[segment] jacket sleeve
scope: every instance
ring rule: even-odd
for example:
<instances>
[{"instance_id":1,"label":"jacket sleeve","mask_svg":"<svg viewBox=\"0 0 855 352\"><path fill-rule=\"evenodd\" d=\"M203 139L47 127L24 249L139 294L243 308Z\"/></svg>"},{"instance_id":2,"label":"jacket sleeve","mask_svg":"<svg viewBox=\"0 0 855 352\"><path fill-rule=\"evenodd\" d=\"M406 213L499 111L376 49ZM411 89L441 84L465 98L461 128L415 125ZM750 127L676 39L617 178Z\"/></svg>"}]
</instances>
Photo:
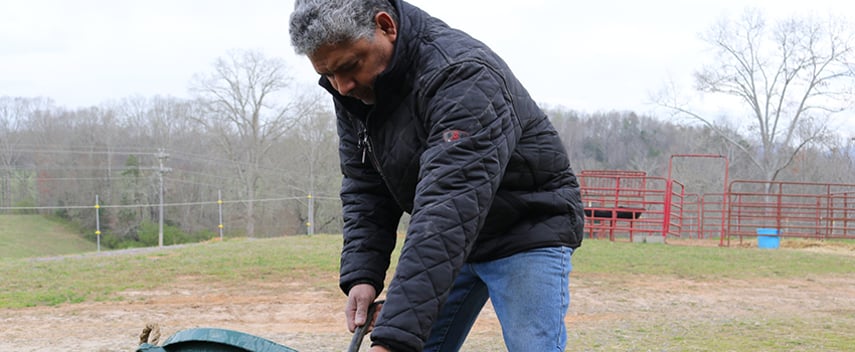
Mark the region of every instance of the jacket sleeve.
<instances>
[{"instance_id":1,"label":"jacket sleeve","mask_svg":"<svg viewBox=\"0 0 855 352\"><path fill-rule=\"evenodd\" d=\"M340 266L340 287L346 295L352 286L359 283L369 283L374 286L378 295L382 292L386 273L389 267L391 254L396 244L396 230L402 214L401 210L385 185L380 175L363 156L362 147L359 142L359 130L353 125L360 123L350 116L337 105L337 124L340 141L339 151L343 176L341 192L343 215L343 245Z\"/></svg>"},{"instance_id":2,"label":"jacket sleeve","mask_svg":"<svg viewBox=\"0 0 855 352\"><path fill-rule=\"evenodd\" d=\"M518 142L521 129L503 76L490 67L473 60L450 66L425 82L418 103L418 113L423 114L429 133L426 150L421 154L419 179L415 195L414 207L404 246L393 278L388 289L385 303L371 337L376 343L389 346L395 351L420 351L442 304L445 300L483 224L513 150Z\"/></svg>"}]
</instances>

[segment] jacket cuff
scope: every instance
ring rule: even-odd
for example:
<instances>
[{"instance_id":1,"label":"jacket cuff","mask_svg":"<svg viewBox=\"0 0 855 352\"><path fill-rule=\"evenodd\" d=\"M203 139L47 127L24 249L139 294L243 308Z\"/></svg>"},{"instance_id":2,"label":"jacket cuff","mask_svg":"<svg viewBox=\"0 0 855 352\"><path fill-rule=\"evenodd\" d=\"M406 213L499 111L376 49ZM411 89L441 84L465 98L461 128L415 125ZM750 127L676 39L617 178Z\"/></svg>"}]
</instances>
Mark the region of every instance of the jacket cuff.
<instances>
[{"instance_id":1,"label":"jacket cuff","mask_svg":"<svg viewBox=\"0 0 855 352\"><path fill-rule=\"evenodd\" d=\"M361 284L370 284L375 288L375 292L378 297L384 288L384 286L382 283L378 284L377 283L367 279L358 280L348 283L342 283L340 286L345 295L348 295L350 290L355 286Z\"/></svg>"},{"instance_id":2,"label":"jacket cuff","mask_svg":"<svg viewBox=\"0 0 855 352\"><path fill-rule=\"evenodd\" d=\"M371 346L381 346L392 352L420 352L409 348L405 345L393 341L383 340L372 340Z\"/></svg>"}]
</instances>

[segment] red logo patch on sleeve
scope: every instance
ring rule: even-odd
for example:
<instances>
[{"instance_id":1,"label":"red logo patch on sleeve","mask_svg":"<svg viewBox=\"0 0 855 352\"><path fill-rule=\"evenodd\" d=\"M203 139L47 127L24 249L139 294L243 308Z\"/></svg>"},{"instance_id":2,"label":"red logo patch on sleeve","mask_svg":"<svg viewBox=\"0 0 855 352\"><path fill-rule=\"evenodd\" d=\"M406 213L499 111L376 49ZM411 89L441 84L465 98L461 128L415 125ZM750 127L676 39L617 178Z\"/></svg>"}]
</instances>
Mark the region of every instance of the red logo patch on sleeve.
<instances>
[{"instance_id":1,"label":"red logo patch on sleeve","mask_svg":"<svg viewBox=\"0 0 855 352\"><path fill-rule=\"evenodd\" d=\"M443 140L448 143L449 142L454 142L459 140L462 138L469 136L469 133L465 132L466 131L454 130L448 130L443 132Z\"/></svg>"}]
</instances>

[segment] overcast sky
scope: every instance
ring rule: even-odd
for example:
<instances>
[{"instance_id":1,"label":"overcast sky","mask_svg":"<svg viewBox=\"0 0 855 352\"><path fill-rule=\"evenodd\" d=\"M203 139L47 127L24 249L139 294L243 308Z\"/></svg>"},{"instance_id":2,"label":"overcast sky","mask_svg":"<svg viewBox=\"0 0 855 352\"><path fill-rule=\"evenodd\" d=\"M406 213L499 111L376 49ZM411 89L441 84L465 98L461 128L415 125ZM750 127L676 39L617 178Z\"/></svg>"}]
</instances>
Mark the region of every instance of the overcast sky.
<instances>
[{"instance_id":1,"label":"overcast sky","mask_svg":"<svg viewBox=\"0 0 855 352\"><path fill-rule=\"evenodd\" d=\"M211 71L213 61L231 49L251 49L286 60L297 80L314 89L315 76L306 58L294 56L288 40L287 26L293 0L0 0L0 95L32 97L45 96L68 108L88 106L134 95L187 97L187 87L193 74ZM411 0L413 4L484 41L504 57L538 102L589 112L615 110L651 111L650 95L672 80L684 89L691 89L692 72L701 66L704 47L697 35L723 16L739 16L747 6L757 7L770 18L812 13L822 16L832 13L855 16L855 2L843 0L651 0L583 1L549 0L510 1L492 0Z\"/></svg>"}]
</instances>

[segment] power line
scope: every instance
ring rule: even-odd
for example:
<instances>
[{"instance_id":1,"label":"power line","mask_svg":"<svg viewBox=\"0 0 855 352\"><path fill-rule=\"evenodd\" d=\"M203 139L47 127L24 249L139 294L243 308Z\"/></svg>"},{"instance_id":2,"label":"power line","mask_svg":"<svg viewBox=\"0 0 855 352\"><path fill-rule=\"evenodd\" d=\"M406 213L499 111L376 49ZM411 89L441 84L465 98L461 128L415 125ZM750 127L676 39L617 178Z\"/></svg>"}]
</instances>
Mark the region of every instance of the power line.
<instances>
[{"instance_id":1,"label":"power line","mask_svg":"<svg viewBox=\"0 0 855 352\"><path fill-rule=\"evenodd\" d=\"M89 209L94 208L94 205L70 205L66 206L37 206L15 207L0 207L0 210L44 210L67 209ZM197 202L162 203L164 207L192 206L213 205L221 203L217 201L200 201ZM144 204L124 205L111 205L99 204L99 208L113 208L117 209L124 208L130 208L153 207L160 206L160 203L148 203ZM280 198L272 198L256 199L252 201L255 203L276 202L294 200L302 200L306 197L282 197ZM221 200L222 204L239 204L248 203L248 200L243 199L241 200ZM338 198L328 197L316 197L316 198L329 200L333 199L338 200Z\"/></svg>"},{"instance_id":2,"label":"power line","mask_svg":"<svg viewBox=\"0 0 855 352\"><path fill-rule=\"evenodd\" d=\"M54 146L50 148L57 148L55 149L49 149L41 147L28 147L20 148L17 147L8 151L19 153L48 154L74 154L97 155L140 155L155 156L156 152L149 151L142 149L75 149L75 147L66 147Z\"/></svg>"},{"instance_id":3,"label":"power line","mask_svg":"<svg viewBox=\"0 0 855 352\"><path fill-rule=\"evenodd\" d=\"M36 176L35 179L39 182L55 182L94 181L104 181L117 182L134 181L134 178L128 178L124 176L105 176L99 177L48 177ZM213 188L219 188L223 187L223 183L218 183L202 182L166 176L164 179L169 185L181 184L201 186ZM194 175L207 178L219 179L228 182L236 182L237 178L184 170L178 169L172 169L173 173L178 173ZM147 176L139 179L149 181L151 177ZM298 188L293 188L305 193L309 192ZM150 168L145 171L158 170ZM289 186L287 183L282 186ZM151 185L147 181L146 185Z\"/></svg>"},{"instance_id":4,"label":"power line","mask_svg":"<svg viewBox=\"0 0 855 352\"><path fill-rule=\"evenodd\" d=\"M153 167L125 168L110 168L91 166L92 167L78 166L58 166L54 167L34 166L25 166L23 167L0 167L0 170L11 171L84 171L91 170L120 173L126 171L132 171L136 170L145 171L158 170Z\"/></svg>"},{"instance_id":5,"label":"power line","mask_svg":"<svg viewBox=\"0 0 855 352\"><path fill-rule=\"evenodd\" d=\"M115 150L93 149L83 150L81 149L54 147L59 149L31 148L20 149L16 148L11 152L27 153L58 154L106 155L115 157L118 156L148 156L157 157L158 153L157 151L139 149L135 150ZM177 152L177 156L172 159L181 160L193 163L201 163L209 165L222 165L226 164L230 167L245 166L250 166L254 165L251 163L219 158L201 157L197 154L191 154ZM8 167L0 168L0 170L104 170L104 168L66 167L53 167L30 166L26 167ZM276 167L266 166L257 166L256 169L262 172L274 174L280 174L291 170ZM123 168L121 169L115 168L109 170L116 171L123 171L128 169Z\"/></svg>"}]
</instances>

